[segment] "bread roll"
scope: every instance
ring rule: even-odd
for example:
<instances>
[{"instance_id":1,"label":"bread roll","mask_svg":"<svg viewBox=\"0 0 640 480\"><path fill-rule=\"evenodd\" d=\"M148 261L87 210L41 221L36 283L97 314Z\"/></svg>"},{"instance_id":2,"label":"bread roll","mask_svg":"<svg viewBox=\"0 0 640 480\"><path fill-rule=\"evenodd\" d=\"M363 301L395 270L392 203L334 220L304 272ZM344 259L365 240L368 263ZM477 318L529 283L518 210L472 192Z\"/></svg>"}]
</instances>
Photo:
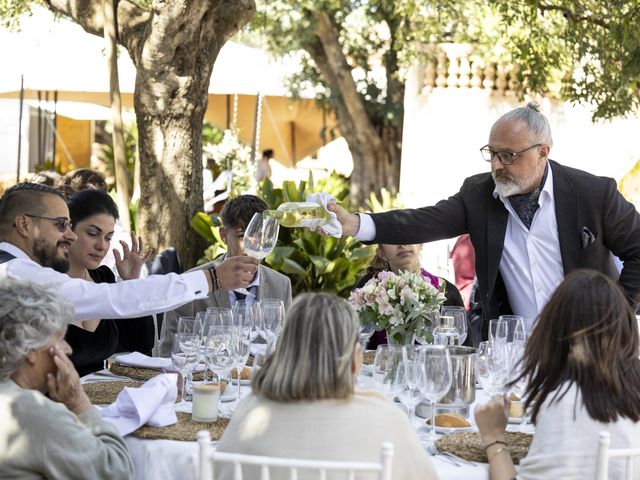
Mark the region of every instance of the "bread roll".
<instances>
[{"instance_id":1,"label":"bread roll","mask_svg":"<svg viewBox=\"0 0 640 480\"><path fill-rule=\"evenodd\" d=\"M240 375L241 380L248 380L250 377L251 371L248 367L244 366L241 372L241 377ZM236 380L238 376L236 367L231 370L231 378Z\"/></svg>"},{"instance_id":2,"label":"bread roll","mask_svg":"<svg viewBox=\"0 0 640 480\"><path fill-rule=\"evenodd\" d=\"M435 416L435 422L436 426L446 428L466 428L471 426L470 422L464 418L458 415L451 413L443 413ZM427 418L426 423L430 425L431 420Z\"/></svg>"}]
</instances>

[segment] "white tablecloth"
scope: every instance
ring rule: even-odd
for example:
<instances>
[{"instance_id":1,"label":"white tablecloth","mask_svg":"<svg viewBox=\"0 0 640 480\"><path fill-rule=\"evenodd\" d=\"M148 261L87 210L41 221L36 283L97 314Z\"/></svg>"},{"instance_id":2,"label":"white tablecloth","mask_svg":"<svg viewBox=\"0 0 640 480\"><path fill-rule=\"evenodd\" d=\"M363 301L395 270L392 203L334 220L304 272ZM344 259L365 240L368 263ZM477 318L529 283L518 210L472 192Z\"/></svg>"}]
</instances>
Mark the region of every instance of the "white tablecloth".
<instances>
[{"instance_id":1,"label":"white tablecloth","mask_svg":"<svg viewBox=\"0 0 640 480\"><path fill-rule=\"evenodd\" d=\"M188 442L168 440L150 440L142 439L129 435L125 439L133 461L135 480L187 480L197 478L198 450L196 442ZM430 457L440 479L447 480L489 480L489 470L487 464L476 463L472 465L460 462L458 467L441 455ZM372 378L362 375L359 380L359 388L372 388ZM222 415L229 414L235 407L235 402L221 402ZM109 378L102 376L90 375L83 378L83 382L101 381ZM476 402L486 402L489 397L480 389L476 396ZM418 428L423 425L424 420L417 416L414 425ZM249 386L242 386L242 395L250 391ZM521 426L515 425L509 425L510 430L519 430ZM527 431L532 432L532 428L529 424Z\"/></svg>"}]
</instances>

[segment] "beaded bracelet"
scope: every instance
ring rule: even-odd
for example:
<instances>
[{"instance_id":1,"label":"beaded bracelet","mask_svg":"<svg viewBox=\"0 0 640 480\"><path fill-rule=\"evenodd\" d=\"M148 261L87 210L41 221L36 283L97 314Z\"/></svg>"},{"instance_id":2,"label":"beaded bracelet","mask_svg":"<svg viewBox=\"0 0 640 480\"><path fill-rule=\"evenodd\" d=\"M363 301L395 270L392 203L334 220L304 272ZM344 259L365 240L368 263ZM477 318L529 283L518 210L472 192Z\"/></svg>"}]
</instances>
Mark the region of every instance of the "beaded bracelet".
<instances>
[{"instance_id":1,"label":"beaded bracelet","mask_svg":"<svg viewBox=\"0 0 640 480\"><path fill-rule=\"evenodd\" d=\"M505 451L509 452L509 450L505 447L499 447L488 459L488 463L491 463L496 456L503 451Z\"/></svg>"},{"instance_id":2,"label":"beaded bracelet","mask_svg":"<svg viewBox=\"0 0 640 480\"><path fill-rule=\"evenodd\" d=\"M497 444L501 444L505 446L506 448L507 444L505 441L497 440L496 440L484 446L485 451L486 450L490 447Z\"/></svg>"}]
</instances>

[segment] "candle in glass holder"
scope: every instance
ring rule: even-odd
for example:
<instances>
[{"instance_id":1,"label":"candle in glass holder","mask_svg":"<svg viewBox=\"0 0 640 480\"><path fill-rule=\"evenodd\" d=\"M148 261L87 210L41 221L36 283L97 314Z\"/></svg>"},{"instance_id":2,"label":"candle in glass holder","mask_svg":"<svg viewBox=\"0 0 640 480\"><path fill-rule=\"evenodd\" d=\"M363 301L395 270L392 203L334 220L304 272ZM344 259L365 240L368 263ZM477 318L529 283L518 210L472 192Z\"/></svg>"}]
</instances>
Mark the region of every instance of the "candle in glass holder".
<instances>
[{"instance_id":1,"label":"candle in glass holder","mask_svg":"<svg viewBox=\"0 0 640 480\"><path fill-rule=\"evenodd\" d=\"M213 422L217 420L218 405L221 394L221 390L219 384L215 383L206 383L202 384L194 384L192 388L193 399L192 402L192 420L196 422Z\"/></svg>"}]
</instances>

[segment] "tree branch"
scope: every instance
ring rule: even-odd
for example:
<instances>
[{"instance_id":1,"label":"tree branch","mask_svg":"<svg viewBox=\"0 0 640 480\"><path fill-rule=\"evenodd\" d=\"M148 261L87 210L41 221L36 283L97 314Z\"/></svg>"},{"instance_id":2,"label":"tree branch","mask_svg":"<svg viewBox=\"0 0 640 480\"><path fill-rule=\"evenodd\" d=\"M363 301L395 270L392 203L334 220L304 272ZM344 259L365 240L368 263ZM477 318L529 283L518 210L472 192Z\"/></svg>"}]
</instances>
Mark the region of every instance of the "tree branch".
<instances>
[{"instance_id":1,"label":"tree branch","mask_svg":"<svg viewBox=\"0 0 640 480\"><path fill-rule=\"evenodd\" d=\"M610 29L609 25L602 20L598 18L591 16L582 16L577 14L569 8L561 6L539 4L538 8L541 12L548 11L558 11L562 12L563 16L566 18L576 22L585 22L594 24L599 26L605 29Z\"/></svg>"},{"instance_id":2,"label":"tree branch","mask_svg":"<svg viewBox=\"0 0 640 480\"><path fill-rule=\"evenodd\" d=\"M102 37L104 30L104 19L101 0L45 0L50 10L54 12L70 18L80 25L83 29L89 33ZM151 14L128 0L120 0L117 5L116 17L118 30L118 43L122 45L133 55L137 48L138 42L144 37L140 33L146 26Z\"/></svg>"}]
</instances>

